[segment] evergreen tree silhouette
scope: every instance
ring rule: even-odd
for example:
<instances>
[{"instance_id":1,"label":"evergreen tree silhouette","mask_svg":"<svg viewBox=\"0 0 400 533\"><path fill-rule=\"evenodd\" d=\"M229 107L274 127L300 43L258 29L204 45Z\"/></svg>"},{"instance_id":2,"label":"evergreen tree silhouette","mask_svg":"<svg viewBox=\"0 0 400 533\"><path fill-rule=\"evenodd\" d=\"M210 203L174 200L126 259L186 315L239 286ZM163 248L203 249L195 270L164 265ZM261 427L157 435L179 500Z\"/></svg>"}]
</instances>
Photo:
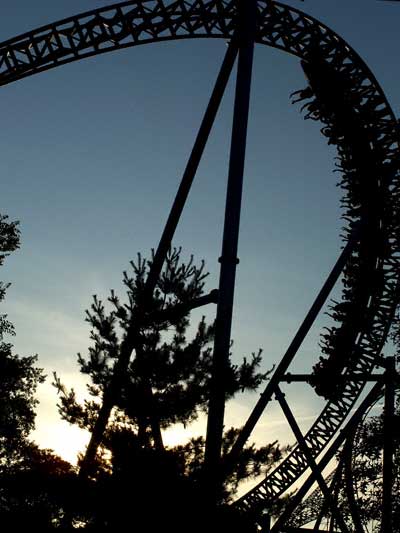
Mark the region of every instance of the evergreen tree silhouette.
<instances>
[{"instance_id":1,"label":"evergreen tree silhouette","mask_svg":"<svg viewBox=\"0 0 400 533\"><path fill-rule=\"evenodd\" d=\"M203 316L195 327L190 318L190 302L203 296L207 274L202 263L196 267L192 256L186 264L181 258L181 249L172 249L169 253L152 299L146 308L146 316L140 316L140 344L132 354L127 372L121 380L113 411L92 472L91 480L96 488L96 505L87 528L111 530L159 531L166 528L175 531L199 531L219 523L224 529L230 520L237 524L244 518L235 515L227 505L241 483L266 471L281 458L284 450L275 442L259 448L252 444L245 448L235 470L225 481L223 498L218 513L211 518L204 507L201 486L205 441L203 437L193 438L183 445L165 447L162 432L175 424L188 425L206 412L209 392L214 324L208 324ZM68 390L56 374L54 383L59 393L59 410L63 419L90 431L94 425L103 393L110 384L112 370L129 327L138 319L138 306L151 263L139 254L135 263L131 261L132 272L124 272L123 282L127 293L125 303L112 290L106 305L96 295L86 317L91 326L91 344L87 358L78 353L79 370L90 378L89 390L90 398L79 404L74 389ZM227 374L226 400L241 391L255 390L270 374L257 371L261 361L261 350L238 365L230 364ZM223 453L227 454L240 428L230 428L225 431ZM243 525L243 531L252 531L252 525Z\"/></svg>"}]
</instances>

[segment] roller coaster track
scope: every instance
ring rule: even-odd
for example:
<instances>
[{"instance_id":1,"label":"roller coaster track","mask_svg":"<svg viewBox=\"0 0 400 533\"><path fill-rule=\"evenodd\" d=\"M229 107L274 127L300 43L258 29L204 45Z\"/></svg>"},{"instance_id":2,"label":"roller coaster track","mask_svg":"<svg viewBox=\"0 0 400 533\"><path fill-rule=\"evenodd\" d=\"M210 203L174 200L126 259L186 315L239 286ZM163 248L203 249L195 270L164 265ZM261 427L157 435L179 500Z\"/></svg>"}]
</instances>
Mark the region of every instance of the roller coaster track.
<instances>
[{"instance_id":1,"label":"roller coaster track","mask_svg":"<svg viewBox=\"0 0 400 533\"><path fill-rule=\"evenodd\" d=\"M336 34L318 21L296 9L274 2L258 0L258 16L256 43L280 49L312 63L312 51L316 49L327 65L345 79L353 96L352 105L360 127L368 134L370 152L378 163L364 181L367 194L366 207L374 204L372 221L352 255L356 263L365 249L369 247L368 260L361 261L355 271L358 276L368 276L369 282L366 298L358 312L366 318L358 324L353 336L354 342L346 348L353 356L346 370L347 374L369 374L376 365L385 342L398 298L399 250L399 222L400 190L398 164L399 143L398 124L382 90L370 70L352 48ZM143 0L124 2L71 17L42 27L6 41L0 44L0 85L5 85L21 79L68 63L99 54L146 43L193 38L220 38L228 40L234 35L237 0ZM280 465L252 490L233 504L245 512L262 513L269 503L285 492L308 468L304 454L297 446ZM351 410L364 388L364 382L344 380L339 398L328 402L305 437L314 457L318 456L326 447Z\"/></svg>"},{"instance_id":2,"label":"roller coaster track","mask_svg":"<svg viewBox=\"0 0 400 533\"><path fill-rule=\"evenodd\" d=\"M326 506L320 488L316 487L297 507L295 512L285 524L290 528L300 528L322 518L326 512ZM371 411L384 396L383 387L376 395L369 404L367 404L365 410L347 437L350 441L350 452L353 445L353 441L357 438L357 434L361 427L365 422ZM349 449L345 447L341 450L340 459L336 467L325 479L326 483L332 486L336 485L336 491L340 490L340 483L343 476L343 464L345 460L344 454L349 453Z\"/></svg>"}]
</instances>

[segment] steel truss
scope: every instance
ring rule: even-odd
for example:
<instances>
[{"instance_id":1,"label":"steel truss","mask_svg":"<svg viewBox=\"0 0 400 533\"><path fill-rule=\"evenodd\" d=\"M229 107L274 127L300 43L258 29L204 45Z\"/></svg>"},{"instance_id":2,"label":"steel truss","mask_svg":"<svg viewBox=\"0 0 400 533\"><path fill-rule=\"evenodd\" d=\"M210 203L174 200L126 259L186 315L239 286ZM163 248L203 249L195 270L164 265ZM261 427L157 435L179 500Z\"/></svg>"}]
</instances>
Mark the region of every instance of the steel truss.
<instances>
[{"instance_id":1,"label":"steel truss","mask_svg":"<svg viewBox=\"0 0 400 533\"><path fill-rule=\"evenodd\" d=\"M393 476L394 434L397 422L395 414L395 390L400 388L400 375L396 370L395 357L388 357L383 362L385 373L369 375L367 379L376 383L373 388L352 417L349 423L336 441L341 440L343 445L339 455L340 443L336 442L321 461L313 475L316 480L327 464L329 459L333 457L332 451L340 457L335 469L325 479L325 486L319 486L305 499L301 500L305 493L304 485L292 501L290 506L273 527L272 531L304 531L304 526L314 522L313 530L319 530L323 518L331 516L330 532L334 529L335 520L342 531L346 531L346 527L336 520L339 492L343 487L355 533L364 533L365 529L362 522L362 517L358 508L353 476L353 467L352 463L354 440L359 429L376 403L384 398L382 473L382 504L381 508L382 516L381 529L382 533L387 533L393 530L392 516L393 494ZM310 376L296 376L296 381L306 381ZM321 491L326 490L329 484L328 497L321 498ZM294 432L300 430L296 427L296 422L292 420L290 424ZM301 434L298 437L298 442L304 447ZM305 485L308 489L310 485L308 480ZM293 376L286 378L291 380Z\"/></svg>"},{"instance_id":2,"label":"steel truss","mask_svg":"<svg viewBox=\"0 0 400 533\"><path fill-rule=\"evenodd\" d=\"M346 366L344 376L368 376L379 361L380 353L385 342L398 298L400 203L399 138L397 121L375 77L354 50L334 32L313 18L293 8L266 0L256 0L257 18L254 36L255 43L277 48L298 57L309 65L313 65L316 50L326 66L346 81L346 90L352 94L352 108L360 129L367 133L370 153L376 163L372 173L365 177L361 185L365 193L362 201L361 230L350 224L352 235L341 257L278 367L278 371L262 396L225 465L228 470L246 441L263 410L274 394L300 344L328 295L331 286L350 262L357 279L368 279L372 282L364 286L364 297L357 302L359 314L366 318L353 326L351 340L344 352L354 355ZM186 198L223 93L225 84L240 46L235 43L239 0L144 0L125 2L81 14L42 27L0 44L0 86L68 63L99 54L146 43L193 38L221 38L232 42L214 92L185 174L187 181L179 191L159 247L159 255L147 286L147 294L151 294L163 261L163 255L171 241L179 216L179 212ZM339 397L329 401L304 438L307 449L306 454L303 446L297 446L277 468L252 490L234 503L236 507L260 520L269 503L285 492L309 467L310 457L314 460L328 445L359 397L366 379L343 380ZM131 332L130 340L116 370L116 375L123 373L135 341L135 332ZM116 381L107 401L111 406L117 383ZM103 412L103 428L107 422L109 413ZM339 321L338 328L347 326ZM101 438L101 427L96 438Z\"/></svg>"}]
</instances>

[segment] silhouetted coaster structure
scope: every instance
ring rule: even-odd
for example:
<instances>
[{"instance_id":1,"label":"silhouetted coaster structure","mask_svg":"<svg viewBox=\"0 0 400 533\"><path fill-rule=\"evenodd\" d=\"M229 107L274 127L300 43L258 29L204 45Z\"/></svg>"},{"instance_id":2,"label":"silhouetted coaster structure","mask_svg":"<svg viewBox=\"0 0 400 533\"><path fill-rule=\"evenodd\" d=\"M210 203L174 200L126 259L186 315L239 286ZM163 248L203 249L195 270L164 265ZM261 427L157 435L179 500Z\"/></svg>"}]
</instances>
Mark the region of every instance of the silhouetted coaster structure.
<instances>
[{"instance_id":1,"label":"silhouetted coaster structure","mask_svg":"<svg viewBox=\"0 0 400 533\"><path fill-rule=\"evenodd\" d=\"M84 58L141 44L200 37L220 38L230 42L152 265L141 305L143 311L152 294L176 228L236 59L238 68L219 288L200 302L192 302L191 308L210 303L217 303L217 326L214 353L214 380L210 397L205 472L205 477L211 498L216 500L223 477L230 470L269 401L276 395L299 443L281 464L254 488L235 502L233 508L268 530L268 507L311 467L312 473L299 490L291 512L316 479L323 491L330 491L322 472L384 386L380 378L356 410L339 436L334 436L357 402L374 369L385 363L380 355L398 302L399 286L399 229L400 225L399 146L398 123L375 77L354 50L334 32L313 18L298 10L280 3L263 0L136 0L97 9L44 26L0 44L0 86ZM297 98L305 103L306 117L323 123L322 133L338 150L345 221L343 251L245 425L226 461L222 465L220 452L224 409L223 377L228 358L237 255L237 236L239 229L253 50L255 44L271 46L298 57L307 78L308 87L297 92ZM335 325L322 336L322 355L310 375L304 377L328 402L307 433L303 436L278 385L283 381L294 381L295 377L286 375L290 364L340 276L346 281L341 302L333 304L331 312ZM114 370L112 384L103 396L103 402L80 475L87 475L112 409L120 378L126 370L132 352L138 345L138 325L129 331ZM291 516L288 510L272 527L272 531L284 531ZM342 530L347 529L338 516L337 523ZM385 525L385 533L390 533L390 523Z\"/></svg>"}]
</instances>

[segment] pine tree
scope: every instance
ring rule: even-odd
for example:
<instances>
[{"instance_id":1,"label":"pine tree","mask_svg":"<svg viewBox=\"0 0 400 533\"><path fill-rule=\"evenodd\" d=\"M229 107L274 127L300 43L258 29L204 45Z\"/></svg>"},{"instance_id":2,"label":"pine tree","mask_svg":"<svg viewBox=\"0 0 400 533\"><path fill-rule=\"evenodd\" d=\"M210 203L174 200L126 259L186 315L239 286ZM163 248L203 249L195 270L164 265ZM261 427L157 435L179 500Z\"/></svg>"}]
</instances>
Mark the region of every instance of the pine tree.
<instances>
[{"instance_id":1,"label":"pine tree","mask_svg":"<svg viewBox=\"0 0 400 533\"><path fill-rule=\"evenodd\" d=\"M214 324L208 324L203 316L195 328L190 319L191 302L203 296L207 276L203 263L196 267L192 256L187 263L181 262L181 249L173 249L169 253L151 302L147 307L145 316L140 316L140 344L132 355L127 372L123 377L109 424L101 444L96 473L93 477L99 494L97 501L103 502L94 513L92 527L127 528L131 520L148 522L149 532L172 523L176 531L186 530L184 524L190 519L194 528L201 523L201 480L205 441L201 436L176 447L164 447L162 432L175 424L188 425L206 412L211 374L212 343L214 334ZM104 391L109 386L112 370L129 327L138 319L138 307L151 262L138 255L136 262L131 262L132 273L124 272L123 282L127 293L127 300L124 304L113 290L108 300L110 311L96 295L86 317L91 327L91 344L87 358L78 353L79 370L90 378L89 391L91 397L82 404L77 401L74 390L67 390L56 375L54 381L60 395L59 408L62 418L87 430L92 430ZM282 457L283 450L275 442L259 448L252 444L245 449L235 470L225 483L224 501L228 502L241 482L261 474ZM240 391L255 390L270 374L257 372L261 359L261 350L238 365L230 364L227 380L227 401ZM225 431L223 450L224 455L228 452L238 432L238 427Z\"/></svg>"}]
</instances>

